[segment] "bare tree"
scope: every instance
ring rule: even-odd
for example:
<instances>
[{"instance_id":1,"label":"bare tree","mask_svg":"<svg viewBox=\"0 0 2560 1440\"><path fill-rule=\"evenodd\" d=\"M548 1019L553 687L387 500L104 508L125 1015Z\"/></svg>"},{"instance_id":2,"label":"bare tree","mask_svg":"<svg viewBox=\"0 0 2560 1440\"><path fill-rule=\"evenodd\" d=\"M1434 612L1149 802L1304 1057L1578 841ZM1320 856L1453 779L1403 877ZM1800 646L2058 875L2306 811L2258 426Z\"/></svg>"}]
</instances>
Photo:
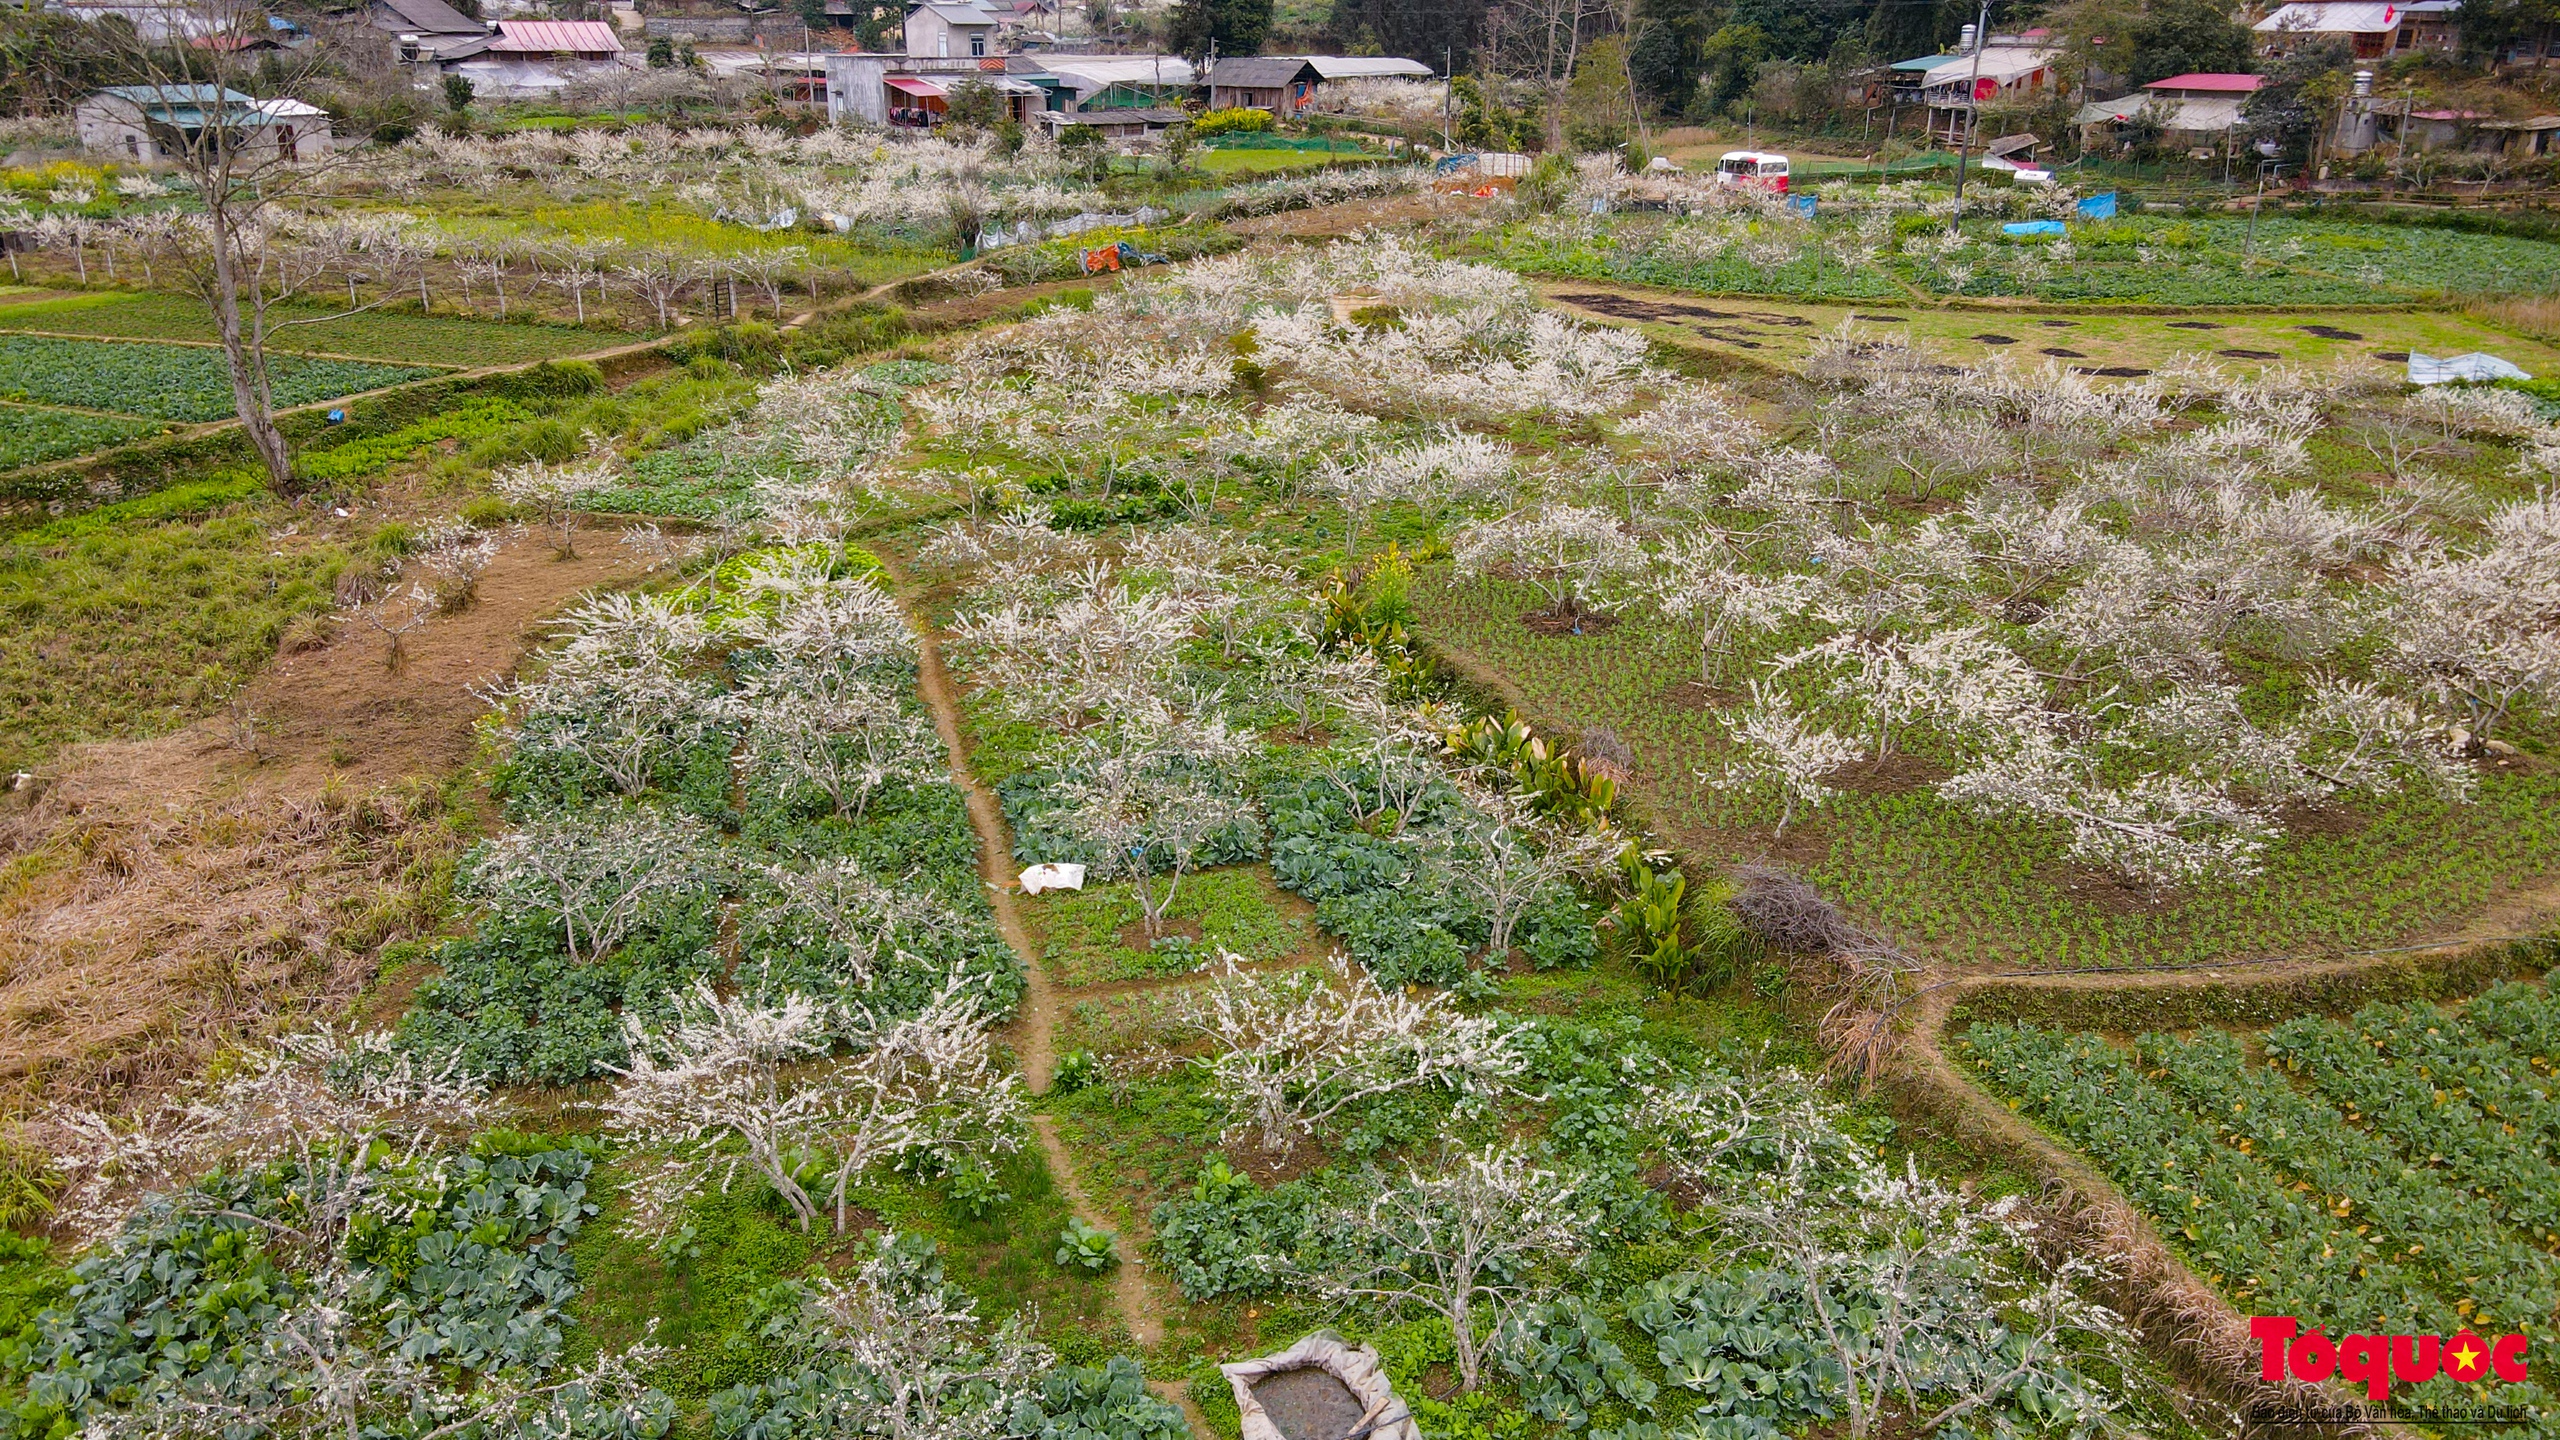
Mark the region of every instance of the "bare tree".
<instances>
[{"instance_id":1,"label":"bare tree","mask_svg":"<svg viewBox=\"0 0 2560 1440\"><path fill-rule=\"evenodd\" d=\"M673 329L675 304L683 291L695 282L700 273L692 262L676 252L652 248L633 253L618 269L654 307L658 329Z\"/></svg>"},{"instance_id":2,"label":"bare tree","mask_svg":"<svg viewBox=\"0 0 2560 1440\"><path fill-rule=\"evenodd\" d=\"M209 308L243 431L278 491L296 489L289 448L275 422L268 350L279 330L320 318L278 319L273 308L293 295L279 249L291 205L334 169L336 153L323 135L319 154L305 159L301 140L326 117L305 102L342 51L333 24L304 13L295 22L312 31L309 43L280 52L269 47L271 10L259 0L202 0L190 9L210 43L172 46L118 15L80 27L101 60L132 92L156 151L187 181L195 211L193 223L167 232L180 246L170 267Z\"/></svg>"}]
</instances>

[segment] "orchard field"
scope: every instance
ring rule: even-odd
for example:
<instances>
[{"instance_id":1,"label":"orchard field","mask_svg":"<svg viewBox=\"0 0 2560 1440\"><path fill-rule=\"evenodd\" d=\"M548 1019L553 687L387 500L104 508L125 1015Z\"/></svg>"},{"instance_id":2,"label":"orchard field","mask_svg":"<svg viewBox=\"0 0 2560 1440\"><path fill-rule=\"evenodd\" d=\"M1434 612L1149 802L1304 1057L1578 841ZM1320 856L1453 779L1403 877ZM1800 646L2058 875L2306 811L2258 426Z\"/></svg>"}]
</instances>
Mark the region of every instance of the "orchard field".
<instances>
[{"instance_id":1,"label":"orchard field","mask_svg":"<svg viewBox=\"0 0 2560 1440\"><path fill-rule=\"evenodd\" d=\"M386 209L509 194L397 280L475 299L342 320L308 374L547 361L450 391L423 377L298 447L289 495L236 468L30 523L0 550L17 783L0 803L0 1049L14 1113L0 1174L0 1438L192 1434L947 1440L1238 1440L1244 1417L1219 1366L1330 1330L1377 1355L1391 1440L1658 1440L2231 1434L2251 1382L2193 1347L2264 1304L2392 1330L2537 1323L2554 1309L2549 992L2523 979L2427 1003L2314 1005L2250 1032L1930 1019L1940 985L2096 964L2148 967L2546 927L2553 870L2560 424L2530 389L2408 390L2380 368L2238 362L2140 317L2085 315L2147 375L1971 350L1894 278L1902 326L1788 304L1810 334L1775 367L1674 347L1512 271L1621 183L1595 171L1556 204L1443 196L1388 166L1226 187L1187 212L1027 241L909 285L966 182L1013 228L1127 198L1059 153L710 130L438 138L400 148L334 212L365 255L417 238ZM160 296L23 300L21 411L181 416L186 320ZM2045 1153L1948 1120L1948 1099L2086 1156L2213 1302L2164 1316L2139 1225L2099 1228L2047 1190ZM1350 198L1412 206L1419 219L1332 242L1241 241L1224 218ZM2323 346L2497 333L2470 319L2370 309ZM1164 263L1085 283L1063 267L1097 233L1163 247ZM547 347L613 326L656 349L612 374ZM1745 202L1678 221L1744 240L1782 219ZM822 236L762 225L790 206L849 219ZM675 286L676 236L729 259ZM806 248L766 293L752 262Z\"/></svg>"}]
</instances>

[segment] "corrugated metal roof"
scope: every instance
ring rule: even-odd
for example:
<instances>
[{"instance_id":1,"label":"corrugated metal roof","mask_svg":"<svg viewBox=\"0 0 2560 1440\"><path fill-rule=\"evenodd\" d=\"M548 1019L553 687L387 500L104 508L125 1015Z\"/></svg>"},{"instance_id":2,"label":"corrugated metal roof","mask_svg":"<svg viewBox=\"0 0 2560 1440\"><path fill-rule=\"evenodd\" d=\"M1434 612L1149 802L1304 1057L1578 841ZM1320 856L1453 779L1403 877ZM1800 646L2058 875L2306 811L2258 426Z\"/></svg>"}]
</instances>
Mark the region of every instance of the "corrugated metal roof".
<instances>
[{"instance_id":1,"label":"corrugated metal roof","mask_svg":"<svg viewBox=\"0 0 2560 1440\"><path fill-rule=\"evenodd\" d=\"M1177 56L1046 55L1046 70L1064 79L1080 92L1102 89L1114 84L1163 84L1167 86L1189 86L1195 82L1191 63Z\"/></svg>"},{"instance_id":2,"label":"corrugated metal roof","mask_svg":"<svg viewBox=\"0 0 2560 1440\"><path fill-rule=\"evenodd\" d=\"M449 35L467 34L485 36L488 32L485 24L463 15L443 0L379 0L384 6L398 16L404 28L424 34Z\"/></svg>"},{"instance_id":3,"label":"corrugated metal roof","mask_svg":"<svg viewBox=\"0 0 2560 1440\"><path fill-rule=\"evenodd\" d=\"M1995 46L1983 49L1979 56L1979 79L2004 83L2046 67L2051 63L2053 51L2042 48L2019 48ZM1969 55L1950 60L1924 74L1923 85L1932 89L1951 85L1961 89L1975 74L1976 56Z\"/></svg>"},{"instance_id":4,"label":"corrugated metal roof","mask_svg":"<svg viewBox=\"0 0 2560 1440\"><path fill-rule=\"evenodd\" d=\"M2234 128L2242 118L2243 101L2239 97L2202 95L2174 99L2165 95L2134 95L2087 105L2074 115L2075 125L2129 121L2149 107L2162 116L2165 130L2214 134Z\"/></svg>"},{"instance_id":5,"label":"corrugated metal roof","mask_svg":"<svg viewBox=\"0 0 2560 1440\"><path fill-rule=\"evenodd\" d=\"M1437 73L1429 66L1417 60L1394 57L1354 57L1318 55L1300 57L1316 68L1321 78L1328 81L1356 78L1433 78Z\"/></svg>"},{"instance_id":6,"label":"corrugated metal roof","mask_svg":"<svg viewBox=\"0 0 2560 1440\"><path fill-rule=\"evenodd\" d=\"M600 21L500 20L500 31L489 47L493 53L569 53L618 52L623 48L612 24Z\"/></svg>"},{"instance_id":7,"label":"corrugated metal roof","mask_svg":"<svg viewBox=\"0 0 2560 1440\"><path fill-rule=\"evenodd\" d=\"M2264 82L2262 76L2236 73L2191 72L2148 83L2144 88L2153 90L2210 93L2254 93Z\"/></svg>"},{"instance_id":8,"label":"corrugated metal roof","mask_svg":"<svg viewBox=\"0 0 2560 1440\"><path fill-rule=\"evenodd\" d=\"M2398 5L2372 0L2291 0L2253 27L2262 34L2292 31L2314 34L2353 34L2384 33L2397 29L2403 13Z\"/></svg>"},{"instance_id":9,"label":"corrugated metal roof","mask_svg":"<svg viewBox=\"0 0 2560 1440\"><path fill-rule=\"evenodd\" d=\"M922 98L947 98L948 92L941 86L930 81L911 76L891 75L884 78L884 82L889 88Z\"/></svg>"},{"instance_id":10,"label":"corrugated metal roof","mask_svg":"<svg viewBox=\"0 0 2560 1440\"><path fill-rule=\"evenodd\" d=\"M1307 75L1321 76L1306 59L1295 57L1233 57L1219 60L1211 70L1210 84L1221 87L1270 88L1283 87Z\"/></svg>"}]
</instances>

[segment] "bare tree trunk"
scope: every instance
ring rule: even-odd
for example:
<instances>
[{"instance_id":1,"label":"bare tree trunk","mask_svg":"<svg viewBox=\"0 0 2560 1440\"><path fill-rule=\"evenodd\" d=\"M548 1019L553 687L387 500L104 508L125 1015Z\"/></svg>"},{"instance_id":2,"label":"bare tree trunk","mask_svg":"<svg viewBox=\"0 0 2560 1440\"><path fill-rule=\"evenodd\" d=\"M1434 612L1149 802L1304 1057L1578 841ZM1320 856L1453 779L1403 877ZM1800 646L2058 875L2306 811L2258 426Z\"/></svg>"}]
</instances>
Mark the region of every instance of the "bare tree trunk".
<instances>
[{"instance_id":1,"label":"bare tree trunk","mask_svg":"<svg viewBox=\"0 0 2560 1440\"><path fill-rule=\"evenodd\" d=\"M213 280L213 313L237 413L245 433L279 493L293 492L290 452L273 419L262 350L263 327L254 337L244 332L239 296L239 275L227 207L217 204L207 207Z\"/></svg>"}]
</instances>

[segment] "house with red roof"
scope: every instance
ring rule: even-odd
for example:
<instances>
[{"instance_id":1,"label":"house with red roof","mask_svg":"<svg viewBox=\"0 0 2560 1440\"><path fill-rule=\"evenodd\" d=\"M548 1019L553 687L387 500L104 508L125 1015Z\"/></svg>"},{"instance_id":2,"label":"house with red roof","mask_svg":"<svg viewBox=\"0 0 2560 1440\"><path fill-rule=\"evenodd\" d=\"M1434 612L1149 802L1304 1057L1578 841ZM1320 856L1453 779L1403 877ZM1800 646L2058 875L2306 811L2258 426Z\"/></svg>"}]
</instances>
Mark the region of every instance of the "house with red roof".
<instances>
[{"instance_id":1,"label":"house with red roof","mask_svg":"<svg viewBox=\"0 0 2560 1440\"><path fill-rule=\"evenodd\" d=\"M547 97L605 71L642 68L642 57L623 48L617 27L610 22L537 19L505 19L493 23L484 45L446 49L439 58L439 69L471 80L476 95L497 98Z\"/></svg>"},{"instance_id":2,"label":"house with red roof","mask_svg":"<svg viewBox=\"0 0 2560 1440\"><path fill-rule=\"evenodd\" d=\"M2083 131L2084 150L2103 147L2133 127L2154 120L2162 127L2161 143L2169 148L2208 150L2225 145L2240 126L2248 98L2264 83L2262 76L2223 72L2192 72L2155 81L2126 96L2084 105L2074 118Z\"/></svg>"}]
</instances>

